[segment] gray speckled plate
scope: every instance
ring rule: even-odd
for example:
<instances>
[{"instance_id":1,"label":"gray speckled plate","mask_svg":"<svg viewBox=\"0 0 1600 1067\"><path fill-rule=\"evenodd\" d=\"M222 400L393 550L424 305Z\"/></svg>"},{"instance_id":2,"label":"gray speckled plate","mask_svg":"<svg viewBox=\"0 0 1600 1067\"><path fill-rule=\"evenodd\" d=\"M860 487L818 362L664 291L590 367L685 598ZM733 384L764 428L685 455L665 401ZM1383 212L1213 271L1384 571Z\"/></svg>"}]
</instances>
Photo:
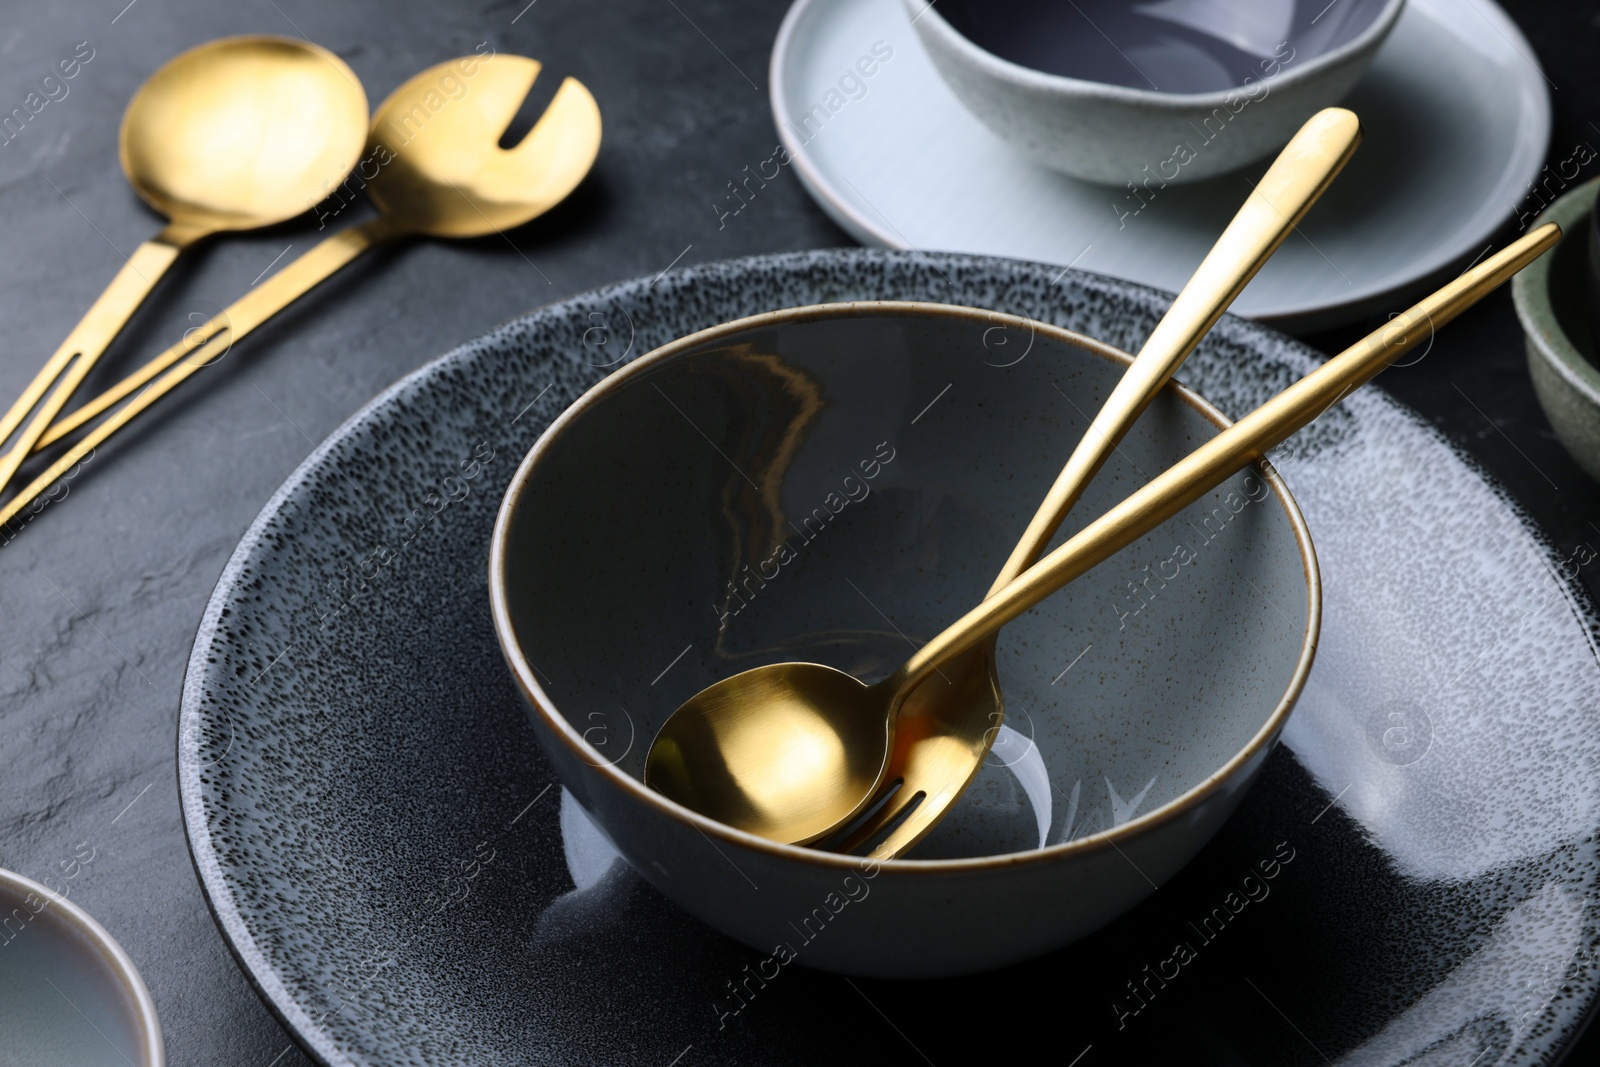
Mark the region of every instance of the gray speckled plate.
<instances>
[{"instance_id":1,"label":"gray speckled plate","mask_svg":"<svg viewBox=\"0 0 1600 1067\"><path fill-rule=\"evenodd\" d=\"M1260 783L1202 856L1137 909L1086 941L1008 972L943 982L853 982L791 966L758 975L758 957L686 917L632 875L552 779L497 650L486 607L486 550L496 505L518 461L550 419L612 366L682 334L756 311L821 301L878 298L948 301L1023 313L1135 349L1166 305L1161 294L1120 282L1002 259L832 250L708 265L575 297L504 326L402 380L327 440L266 506L230 561L201 624L185 687L178 751L184 812L196 866L219 923L258 990L317 1060L329 1064L627 1063L952 1063L1020 1054L1046 1041L1060 1063L1154 1062L1158 1054L1196 1063L1550 1064L1580 1029L1600 980L1600 728L1595 616L1573 576L1597 557L1587 545L1556 554L1497 489L1422 422L1373 389L1354 396L1276 456L1315 534L1327 593L1322 646L1304 697ZM1228 317L1202 345L1181 376L1225 411L1240 414L1313 365L1315 353L1259 325Z\"/></svg>"}]
</instances>

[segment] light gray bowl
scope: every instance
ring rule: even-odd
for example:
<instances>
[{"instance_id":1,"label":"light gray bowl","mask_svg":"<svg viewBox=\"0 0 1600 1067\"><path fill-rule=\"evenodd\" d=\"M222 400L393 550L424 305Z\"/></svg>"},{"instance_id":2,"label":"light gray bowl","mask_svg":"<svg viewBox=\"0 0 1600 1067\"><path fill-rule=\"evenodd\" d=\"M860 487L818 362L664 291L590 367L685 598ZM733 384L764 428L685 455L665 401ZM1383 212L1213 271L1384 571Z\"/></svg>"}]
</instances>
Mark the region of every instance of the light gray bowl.
<instances>
[{"instance_id":1,"label":"light gray bowl","mask_svg":"<svg viewBox=\"0 0 1600 1067\"><path fill-rule=\"evenodd\" d=\"M1563 229L1561 242L1512 279L1513 301L1525 332L1528 366L1539 403L1564 447L1591 478L1600 481L1600 367L1596 367L1593 325L1586 316L1590 219L1600 187L1600 178L1568 191L1537 218L1535 225L1556 221Z\"/></svg>"},{"instance_id":2,"label":"light gray bowl","mask_svg":"<svg viewBox=\"0 0 1600 1067\"><path fill-rule=\"evenodd\" d=\"M757 316L692 335L647 354L597 385L547 428L511 482L492 536L489 582L496 634L531 709L536 732L565 786L634 867L668 897L707 923L759 950L824 969L887 977L974 972L1047 952L1109 922L1179 870L1225 821L1264 762L1310 670L1321 615L1314 551L1298 509L1272 469L1248 471L1010 626L1000 638L998 663L1014 734L942 825L909 858L880 864L759 839L691 812L643 786L638 775L657 727L680 703L716 679L763 663L804 658L875 680L978 600L1092 416L1123 372L1129 357L1086 338L1024 319L944 305L885 302L825 305ZM1065 523L1066 536L1215 433L1225 420L1196 395L1171 385L1156 399Z\"/></svg>"},{"instance_id":3,"label":"light gray bowl","mask_svg":"<svg viewBox=\"0 0 1600 1067\"><path fill-rule=\"evenodd\" d=\"M1262 158L1282 146L1313 112L1338 102L1360 79L1401 13L1405 0L1343 0L1336 4L1290 0L1256 0L1222 9L1196 0L1164 0L1132 5L1116 0L1065 5L1036 0L950 0L936 7L925 0L902 0L921 42L956 97L993 131L1040 164L1079 178L1151 191L1220 174Z\"/></svg>"},{"instance_id":4,"label":"light gray bowl","mask_svg":"<svg viewBox=\"0 0 1600 1067\"><path fill-rule=\"evenodd\" d=\"M164 1045L154 1003L132 960L106 929L67 897L75 879L91 859L74 849L74 856L43 877L47 885L7 870L0 870L0 1065L68 1064L74 1067L165 1067Z\"/></svg>"}]
</instances>

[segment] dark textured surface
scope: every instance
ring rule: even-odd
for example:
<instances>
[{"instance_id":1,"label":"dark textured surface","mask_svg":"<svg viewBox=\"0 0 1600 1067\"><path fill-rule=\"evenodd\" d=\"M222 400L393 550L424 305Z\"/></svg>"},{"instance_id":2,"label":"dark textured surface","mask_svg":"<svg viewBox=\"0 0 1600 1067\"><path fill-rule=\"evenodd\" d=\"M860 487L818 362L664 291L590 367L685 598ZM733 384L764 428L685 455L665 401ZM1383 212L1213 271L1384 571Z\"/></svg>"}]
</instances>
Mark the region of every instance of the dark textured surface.
<instances>
[{"instance_id":1,"label":"dark textured surface","mask_svg":"<svg viewBox=\"0 0 1600 1067\"><path fill-rule=\"evenodd\" d=\"M0 395L15 395L110 277L119 257L159 225L128 190L114 164L115 127L129 94L165 58L206 39L239 32L302 33L344 55L376 101L416 70L489 41L584 78L606 114L606 141L593 177L566 206L508 240L408 246L379 256L269 325L87 466L68 493L0 554L0 865L37 877L56 871L85 840L98 850L68 889L120 939L143 970L161 1012L173 1063L304 1064L235 967L205 908L184 846L172 762L183 665L205 601L235 543L273 490L322 437L381 388L450 346L530 307L616 279L735 254L846 243L791 178L774 184L720 231L715 206L742 167L769 158L775 141L764 92L767 51L784 5L694 2L437 4L361 2L140 0L133 4L11 4L0 27L0 109L19 105L51 65L85 39L96 49L64 99L48 104L0 154L0 304L6 325ZM1462 320L1414 367L1385 375L1383 385L1477 457L1568 553L1581 542L1600 544L1597 489L1561 451L1534 400L1508 295L1501 293ZM219 243L181 266L96 374L101 383L173 340L196 312L208 315L248 285L289 244L298 255L318 236L313 221ZM1515 7L1555 88L1551 164L1567 160L1578 143L1600 144L1600 88L1592 62L1600 37L1585 6L1550 0ZM933 1058L940 1062L934 1035L914 1035ZM1314 338L1329 348L1347 336ZM1581 578L1600 589L1592 567Z\"/></svg>"}]
</instances>

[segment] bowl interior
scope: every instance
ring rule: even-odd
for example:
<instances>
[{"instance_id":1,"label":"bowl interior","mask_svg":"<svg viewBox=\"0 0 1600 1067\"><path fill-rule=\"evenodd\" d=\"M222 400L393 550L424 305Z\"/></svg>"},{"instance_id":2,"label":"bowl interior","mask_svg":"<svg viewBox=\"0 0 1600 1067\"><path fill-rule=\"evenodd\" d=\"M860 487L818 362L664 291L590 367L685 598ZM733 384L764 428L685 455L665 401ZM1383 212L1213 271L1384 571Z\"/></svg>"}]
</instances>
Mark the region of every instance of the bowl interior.
<instances>
[{"instance_id":1,"label":"bowl interior","mask_svg":"<svg viewBox=\"0 0 1600 1067\"><path fill-rule=\"evenodd\" d=\"M1600 232L1593 224L1593 205L1600 182L1591 181L1566 193L1537 219L1541 222L1558 222L1565 234L1555 247L1514 279L1513 288L1524 327L1542 340L1541 351L1550 359L1557 362L1593 389L1600 366L1595 346L1596 326L1600 319Z\"/></svg>"},{"instance_id":2,"label":"bowl interior","mask_svg":"<svg viewBox=\"0 0 1600 1067\"><path fill-rule=\"evenodd\" d=\"M1043 0L944 0L936 9L953 28L981 48L1011 62L1046 73L1137 89L1186 94L1235 89L1279 66L1302 65L1352 42L1379 21L1394 0L1343 0L1330 6L1325 0L1252 0L1247 4L1227 4L1211 0L1160 0L1131 4L1123 0L1080 0L1072 5Z\"/></svg>"},{"instance_id":3,"label":"bowl interior","mask_svg":"<svg viewBox=\"0 0 1600 1067\"><path fill-rule=\"evenodd\" d=\"M931 305L852 304L782 312L711 331L649 355L599 385L547 431L508 496L504 580L515 645L566 722L594 747L597 772L637 776L658 726L684 700L721 677L769 662L810 659L875 681L980 599L1067 456L1125 368L1127 357L1067 332L1008 317ZM1067 841L1147 813L1204 781L1257 736L1284 698L1303 654L1314 565L1298 512L1274 475L1246 472L1008 627L997 648L1009 724L974 786L914 857L990 855ZM1218 431L1220 417L1192 394L1170 385L1149 408L1066 520L1057 543Z\"/></svg>"},{"instance_id":4,"label":"bowl interior","mask_svg":"<svg viewBox=\"0 0 1600 1067\"><path fill-rule=\"evenodd\" d=\"M63 891L70 883L46 876L58 886L40 884L8 871L0 871L0 1036L0 1062L117 1067L161 1067L165 1058L150 996L125 953L97 923L68 900ZM81 853L61 866L69 879L86 866Z\"/></svg>"}]
</instances>

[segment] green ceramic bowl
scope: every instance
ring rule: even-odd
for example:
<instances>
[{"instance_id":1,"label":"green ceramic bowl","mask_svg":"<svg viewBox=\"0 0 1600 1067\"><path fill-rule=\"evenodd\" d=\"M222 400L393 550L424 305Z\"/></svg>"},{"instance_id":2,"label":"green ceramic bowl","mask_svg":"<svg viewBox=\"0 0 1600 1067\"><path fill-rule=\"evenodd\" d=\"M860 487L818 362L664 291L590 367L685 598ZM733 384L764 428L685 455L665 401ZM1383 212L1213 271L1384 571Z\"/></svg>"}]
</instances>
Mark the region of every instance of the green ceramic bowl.
<instances>
[{"instance_id":1,"label":"green ceramic bowl","mask_svg":"<svg viewBox=\"0 0 1600 1067\"><path fill-rule=\"evenodd\" d=\"M1589 220L1600 184L1599 178L1569 191L1540 215L1538 223L1557 222L1565 235L1557 245L1513 279L1513 299L1526 336L1526 349L1530 373L1539 402L1562 444L1590 476L1600 482L1600 368L1596 365L1595 339L1585 312Z\"/></svg>"}]
</instances>

